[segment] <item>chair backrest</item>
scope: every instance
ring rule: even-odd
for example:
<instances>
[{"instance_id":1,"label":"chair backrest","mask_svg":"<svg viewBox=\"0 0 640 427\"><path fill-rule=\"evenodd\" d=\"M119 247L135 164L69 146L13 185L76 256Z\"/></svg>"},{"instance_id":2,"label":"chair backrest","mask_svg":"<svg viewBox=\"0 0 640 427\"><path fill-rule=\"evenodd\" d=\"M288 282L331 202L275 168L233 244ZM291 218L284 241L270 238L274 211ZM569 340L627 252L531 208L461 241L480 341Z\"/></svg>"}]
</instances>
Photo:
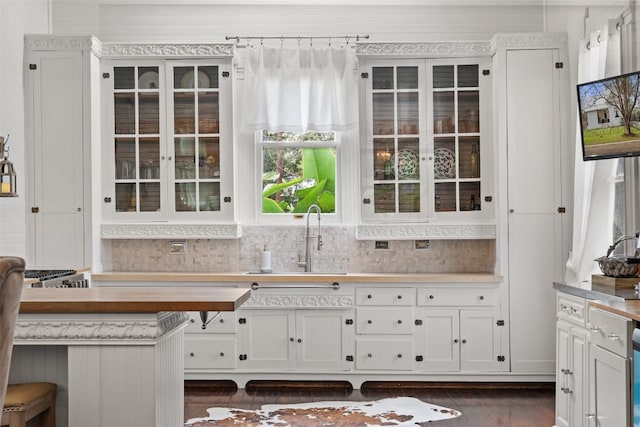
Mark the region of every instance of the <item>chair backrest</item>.
<instances>
[{"instance_id":1,"label":"chair backrest","mask_svg":"<svg viewBox=\"0 0 640 427\"><path fill-rule=\"evenodd\" d=\"M15 326L18 314L22 292L24 285L24 280L25 262L22 258L14 257L0 257L0 404L4 405L10 367Z\"/></svg>"}]
</instances>

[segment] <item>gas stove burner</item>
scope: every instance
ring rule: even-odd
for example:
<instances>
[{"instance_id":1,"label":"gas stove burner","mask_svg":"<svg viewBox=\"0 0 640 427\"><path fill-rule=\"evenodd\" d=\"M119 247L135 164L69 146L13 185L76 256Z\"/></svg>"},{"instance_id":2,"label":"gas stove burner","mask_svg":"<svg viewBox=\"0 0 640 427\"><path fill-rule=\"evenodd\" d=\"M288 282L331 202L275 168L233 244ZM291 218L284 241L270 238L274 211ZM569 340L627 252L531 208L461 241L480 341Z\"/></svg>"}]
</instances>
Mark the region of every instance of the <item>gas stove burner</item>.
<instances>
[{"instance_id":1,"label":"gas stove burner","mask_svg":"<svg viewBox=\"0 0 640 427\"><path fill-rule=\"evenodd\" d=\"M76 270L25 270L24 277L31 279L48 280L52 279L71 275L76 274Z\"/></svg>"}]
</instances>

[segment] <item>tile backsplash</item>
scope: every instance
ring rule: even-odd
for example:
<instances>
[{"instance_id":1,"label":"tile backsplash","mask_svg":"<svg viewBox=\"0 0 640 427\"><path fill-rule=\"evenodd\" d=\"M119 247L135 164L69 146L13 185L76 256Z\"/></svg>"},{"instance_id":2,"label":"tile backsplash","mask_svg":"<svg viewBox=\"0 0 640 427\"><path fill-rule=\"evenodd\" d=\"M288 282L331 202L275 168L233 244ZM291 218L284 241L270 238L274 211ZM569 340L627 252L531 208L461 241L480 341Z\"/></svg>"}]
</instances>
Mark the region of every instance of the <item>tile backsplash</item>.
<instances>
[{"instance_id":1,"label":"tile backsplash","mask_svg":"<svg viewBox=\"0 0 640 427\"><path fill-rule=\"evenodd\" d=\"M297 266L298 258L304 256L304 227L278 226L243 226L243 236L239 239L208 239L186 240L186 253L169 253L169 240L157 239L131 239L111 241L112 271L139 271L226 272L256 271L261 267L261 253L265 244L271 252L273 271L303 271ZM388 240L388 249L376 249L374 240L355 240L355 227L341 226L327 226L322 228L323 249L317 251L315 238L311 242L313 272L435 273L494 272L496 260L495 240L430 240L428 249L416 249L414 240Z\"/></svg>"}]
</instances>

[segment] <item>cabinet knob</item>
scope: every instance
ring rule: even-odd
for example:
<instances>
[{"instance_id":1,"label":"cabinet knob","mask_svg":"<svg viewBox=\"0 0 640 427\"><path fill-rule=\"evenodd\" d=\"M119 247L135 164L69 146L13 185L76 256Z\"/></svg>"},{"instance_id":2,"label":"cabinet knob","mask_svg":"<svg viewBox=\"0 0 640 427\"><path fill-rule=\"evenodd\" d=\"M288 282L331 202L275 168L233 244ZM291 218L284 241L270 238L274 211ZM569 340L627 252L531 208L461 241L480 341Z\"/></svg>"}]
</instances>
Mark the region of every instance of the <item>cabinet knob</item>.
<instances>
[{"instance_id":1,"label":"cabinet knob","mask_svg":"<svg viewBox=\"0 0 640 427\"><path fill-rule=\"evenodd\" d=\"M454 343L456 344L460 341L457 339L458 338L454 339Z\"/></svg>"},{"instance_id":2,"label":"cabinet knob","mask_svg":"<svg viewBox=\"0 0 640 427\"><path fill-rule=\"evenodd\" d=\"M466 344L467 342L466 338L465 340L464 338L462 341L463 344Z\"/></svg>"},{"instance_id":3,"label":"cabinet knob","mask_svg":"<svg viewBox=\"0 0 640 427\"><path fill-rule=\"evenodd\" d=\"M224 319L220 319L219 321L220 323L224 323Z\"/></svg>"},{"instance_id":4,"label":"cabinet knob","mask_svg":"<svg viewBox=\"0 0 640 427\"><path fill-rule=\"evenodd\" d=\"M289 342L294 342L294 338L292 337L291 336L289 340L291 341Z\"/></svg>"},{"instance_id":5,"label":"cabinet knob","mask_svg":"<svg viewBox=\"0 0 640 427\"><path fill-rule=\"evenodd\" d=\"M300 337L297 341L298 343L302 343L302 339Z\"/></svg>"},{"instance_id":6,"label":"cabinet knob","mask_svg":"<svg viewBox=\"0 0 640 427\"><path fill-rule=\"evenodd\" d=\"M398 324L402 324L402 320L398 320L397 322Z\"/></svg>"},{"instance_id":7,"label":"cabinet knob","mask_svg":"<svg viewBox=\"0 0 640 427\"><path fill-rule=\"evenodd\" d=\"M397 357L398 358L402 358L402 354L398 354Z\"/></svg>"},{"instance_id":8,"label":"cabinet knob","mask_svg":"<svg viewBox=\"0 0 640 427\"><path fill-rule=\"evenodd\" d=\"M190 354L191 357L194 357L195 355L194 351L193 353L192 351Z\"/></svg>"},{"instance_id":9,"label":"cabinet knob","mask_svg":"<svg viewBox=\"0 0 640 427\"><path fill-rule=\"evenodd\" d=\"M479 298L480 300L484 300L484 296L481 295Z\"/></svg>"},{"instance_id":10,"label":"cabinet knob","mask_svg":"<svg viewBox=\"0 0 640 427\"><path fill-rule=\"evenodd\" d=\"M368 353L367 356L368 358L372 358L372 354L370 353Z\"/></svg>"},{"instance_id":11,"label":"cabinet knob","mask_svg":"<svg viewBox=\"0 0 640 427\"><path fill-rule=\"evenodd\" d=\"M222 357L224 357L224 352L220 352L219 356L220 355Z\"/></svg>"},{"instance_id":12,"label":"cabinet knob","mask_svg":"<svg viewBox=\"0 0 640 427\"><path fill-rule=\"evenodd\" d=\"M195 319L190 319L191 324L192 323L195 323Z\"/></svg>"},{"instance_id":13,"label":"cabinet knob","mask_svg":"<svg viewBox=\"0 0 640 427\"><path fill-rule=\"evenodd\" d=\"M397 297L398 299L402 299L402 295L398 295Z\"/></svg>"},{"instance_id":14,"label":"cabinet knob","mask_svg":"<svg viewBox=\"0 0 640 427\"><path fill-rule=\"evenodd\" d=\"M370 294L368 295L367 296L368 299L372 299L372 295Z\"/></svg>"},{"instance_id":15,"label":"cabinet knob","mask_svg":"<svg viewBox=\"0 0 640 427\"><path fill-rule=\"evenodd\" d=\"M432 300L434 299L434 295L429 295L429 299Z\"/></svg>"},{"instance_id":16,"label":"cabinet knob","mask_svg":"<svg viewBox=\"0 0 640 427\"><path fill-rule=\"evenodd\" d=\"M367 320L368 325L369 324L372 324L372 320Z\"/></svg>"}]
</instances>

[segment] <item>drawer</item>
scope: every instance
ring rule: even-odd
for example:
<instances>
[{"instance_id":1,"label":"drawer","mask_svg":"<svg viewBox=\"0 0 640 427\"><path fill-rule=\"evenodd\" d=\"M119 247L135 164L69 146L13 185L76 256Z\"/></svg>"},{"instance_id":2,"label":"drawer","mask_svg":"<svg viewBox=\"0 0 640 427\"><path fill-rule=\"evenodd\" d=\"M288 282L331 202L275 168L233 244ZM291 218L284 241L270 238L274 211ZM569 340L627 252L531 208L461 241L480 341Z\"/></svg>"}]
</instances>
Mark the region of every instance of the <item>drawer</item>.
<instances>
[{"instance_id":1,"label":"drawer","mask_svg":"<svg viewBox=\"0 0 640 427\"><path fill-rule=\"evenodd\" d=\"M356 297L356 305L385 306L413 306L415 303L415 288L404 288L400 287L398 288L357 288L355 293Z\"/></svg>"},{"instance_id":2,"label":"drawer","mask_svg":"<svg viewBox=\"0 0 640 427\"><path fill-rule=\"evenodd\" d=\"M579 326L586 327L586 308L587 306L586 299L576 296L560 292L557 292L556 299L556 307L557 317L568 321Z\"/></svg>"},{"instance_id":3,"label":"drawer","mask_svg":"<svg viewBox=\"0 0 640 427\"><path fill-rule=\"evenodd\" d=\"M202 321L200 316L200 312L188 312L189 320L186 328L185 329L185 333L236 333L236 312L221 312L220 315L208 323L205 329L202 329ZM208 312L208 319L210 319L216 315L216 312Z\"/></svg>"},{"instance_id":4,"label":"drawer","mask_svg":"<svg viewBox=\"0 0 640 427\"><path fill-rule=\"evenodd\" d=\"M404 370L408 371L413 369L414 349L414 344L412 339L398 339L378 340L358 339L356 342L356 369L389 370Z\"/></svg>"},{"instance_id":5,"label":"drawer","mask_svg":"<svg viewBox=\"0 0 640 427\"><path fill-rule=\"evenodd\" d=\"M236 341L235 336L231 338L185 338L185 359L184 361L185 369L212 369L235 368L237 359L236 350Z\"/></svg>"},{"instance_id":6,"label":"drawer","mask_svg":"<svg viewBox=\"0 0 640 427\"><path fill-rule=\"evenodd\" d=\"M454 306L458 307L465 306L476 306L489 307L497 305L498 295L496 289L478 288L466 288L462 289L456 288L426 288L422 289L418 289L418 306Z\"/></svg>"},{"instance_id":7,"label":"drawer","mask_svg":"<svg viewBox=\"0 0 640 427\"><path fill-rule=\"evenodd\" d=\"M361 334L411 334L413 331L413 310L409 308L356 308L356 333Z\"/></svg>"},{"instance_id":8,"label":"drawer","mask_svg":"<svg viewBox=\"0 0 640 427\"><path fill-rule=\"evenodd\" d=\"M591 342L614 353L626 358L631 356L631 337L633 325L631 320L613 313L608 312L595 307L589 307L588 312L588 322L587 326L590 331L590 336Z\"/></svg>"}]
</instances>

